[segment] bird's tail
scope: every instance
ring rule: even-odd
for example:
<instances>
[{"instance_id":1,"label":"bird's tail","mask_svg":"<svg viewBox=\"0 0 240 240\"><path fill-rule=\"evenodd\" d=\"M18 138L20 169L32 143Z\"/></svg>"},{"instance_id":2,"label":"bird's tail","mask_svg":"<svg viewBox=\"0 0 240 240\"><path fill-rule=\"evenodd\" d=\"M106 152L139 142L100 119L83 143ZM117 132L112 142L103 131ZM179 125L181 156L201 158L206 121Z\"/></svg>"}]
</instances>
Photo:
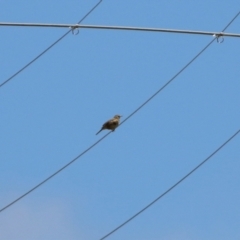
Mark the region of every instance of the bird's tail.
<instances>
[{"instance_id":1,"label":"bird's tail","mask_svg":"<svg viewBox=\"0 0 240 240\"><path fill-rule=\"evenodd\" d=\"M96 134L96 135L100 133L103 129L100 129Z\"/></svg>"}]
</instances>

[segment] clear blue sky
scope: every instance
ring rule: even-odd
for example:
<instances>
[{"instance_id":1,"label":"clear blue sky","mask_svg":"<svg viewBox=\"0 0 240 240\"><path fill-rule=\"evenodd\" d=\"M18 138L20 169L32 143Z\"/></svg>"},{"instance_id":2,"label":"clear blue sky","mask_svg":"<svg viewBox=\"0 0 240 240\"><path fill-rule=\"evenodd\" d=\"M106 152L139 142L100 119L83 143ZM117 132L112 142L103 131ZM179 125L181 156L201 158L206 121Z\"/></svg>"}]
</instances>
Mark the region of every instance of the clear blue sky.
<instances>
[{"instance_id":1,"label":"clear blue sky","mask_svg":"<svg viewBox=\"0 0 240 240\"><path fill-rule=\"evenodd\" d=\"M0 214L0 239L7 240L98 240L141 209L171 186L210 154L240 128L240 123L240 64L240 38L226 38L222 44L214 43L189 67L156 97L136 114L89 152L51 180ZM182 35L176 34L82 29L77 36L70 34L46 54L0 89L0 109L1 113L0 130L0 170L0 209L17 198L71 160L108 132L94 135L106 120L120 113L124 119L170 79L208 43L212 40L212 36ZM205 165L180 185L133 221L108 238L112 240L213 240L240 239L240 173L240 137L239 135ZM219 1L215 0L203 1L150 1L104 0L99 6L83 23L89 24L168 28L211 31L221 31L240 9L238 0ZM7 79L68 30L62 29L0 27L1 41L0 50L1 82ZM98 2L93 0L85 1L42 1L38 0L6 1L0 0L0 22L60 23L76 23ZM240 16L225 32L240 33Z\"/></svg>"}]
</instances>

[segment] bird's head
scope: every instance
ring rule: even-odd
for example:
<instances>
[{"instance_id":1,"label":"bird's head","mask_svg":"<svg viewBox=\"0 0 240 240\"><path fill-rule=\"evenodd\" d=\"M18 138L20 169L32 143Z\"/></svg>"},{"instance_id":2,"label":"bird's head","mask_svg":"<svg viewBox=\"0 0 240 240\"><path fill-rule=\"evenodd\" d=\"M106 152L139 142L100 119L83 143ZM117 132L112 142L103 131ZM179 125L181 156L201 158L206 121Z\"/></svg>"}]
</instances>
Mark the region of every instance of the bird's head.
<instances>
[{"instance_id":1,"label":"bird's head","mask_svg":"<svg viewBox=\"0 0 240 240\"><path fill-rule=\"evenodd\" d=\"M118 115L115 115L114 118L117 119L121 119L119 118L123 116Z\"/></svg>"}]
</instances>

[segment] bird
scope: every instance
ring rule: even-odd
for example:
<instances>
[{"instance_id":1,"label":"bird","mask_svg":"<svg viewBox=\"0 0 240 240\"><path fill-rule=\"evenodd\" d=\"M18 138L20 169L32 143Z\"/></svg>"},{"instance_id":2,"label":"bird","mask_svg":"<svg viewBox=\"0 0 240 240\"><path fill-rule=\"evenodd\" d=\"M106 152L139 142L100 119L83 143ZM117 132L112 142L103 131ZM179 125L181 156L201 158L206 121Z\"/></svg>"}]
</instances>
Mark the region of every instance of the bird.
<instances>
[{"instance_id":1,"label":"bird","mask_svg":"<svg viewBox=\"0 0 240 240\"><path fill-rule=\"evenodd\" d=\"M97 132L96 135L102 131L102 130L106 129L114 131L118 126L120 121L120 117L123 117L119 115L115 115L113 118L104 123L101 129L99 129L101 130Z\"/></svg>"}]
</instances>

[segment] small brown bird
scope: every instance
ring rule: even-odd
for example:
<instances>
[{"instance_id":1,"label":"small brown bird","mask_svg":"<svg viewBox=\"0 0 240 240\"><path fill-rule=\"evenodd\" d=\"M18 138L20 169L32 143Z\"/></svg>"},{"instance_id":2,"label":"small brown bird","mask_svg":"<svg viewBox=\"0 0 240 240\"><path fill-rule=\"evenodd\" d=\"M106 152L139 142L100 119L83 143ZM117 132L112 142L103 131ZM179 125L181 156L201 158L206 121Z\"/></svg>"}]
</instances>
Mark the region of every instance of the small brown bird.
<instances>
[{"instance_id":1,"label":"small brown bird","mask_svg":"<svg viewBox=\"0 0 240 240\"><path fill-rule=\"evenodd\" d=\"M102 127L99 132L96 133L96 135L102 131L102 130L106 129L114 131L118 126L120 121L120 117L122 116L118 115L115 115L113 118L104 123Z\"/></svg>"}]
</instances>

